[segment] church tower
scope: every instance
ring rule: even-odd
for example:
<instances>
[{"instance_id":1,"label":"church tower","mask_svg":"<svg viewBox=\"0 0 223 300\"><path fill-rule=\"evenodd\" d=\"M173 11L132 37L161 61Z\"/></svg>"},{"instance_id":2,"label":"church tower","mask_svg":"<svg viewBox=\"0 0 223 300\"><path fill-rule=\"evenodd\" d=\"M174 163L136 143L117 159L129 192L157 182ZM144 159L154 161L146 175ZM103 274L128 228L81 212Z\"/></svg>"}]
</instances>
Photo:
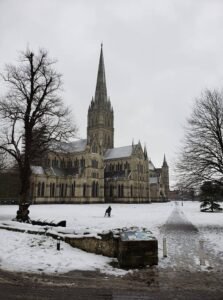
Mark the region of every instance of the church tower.
<instances>
[{"instance_id":1,"label":"church tower","mask_svg":"<svg viewBox=\"0 0 223 300\"><path fill-rule=\"evenodd\" d=\"M103 151L114 147L114 122L113 109L111 105L110 100L107 95L107 91L106 82L104 62L103 51L103 45L101 45L101 49L99 63L96 86L95 95L90 104L88 111L87 136L88 144L92 146L95 142Z\"/></svg>"},{"instance_id":2,"label":"church tower","mask_svg":"<svg viewBox=\"0 0 223 300\"><path fill-rule=\"evenodd\" d=\"M166 196L168 199L169 189L169 169L166 159L165 154L164 157L162 168L162 178L164 186Z\"/></svg>"}]
</instances>

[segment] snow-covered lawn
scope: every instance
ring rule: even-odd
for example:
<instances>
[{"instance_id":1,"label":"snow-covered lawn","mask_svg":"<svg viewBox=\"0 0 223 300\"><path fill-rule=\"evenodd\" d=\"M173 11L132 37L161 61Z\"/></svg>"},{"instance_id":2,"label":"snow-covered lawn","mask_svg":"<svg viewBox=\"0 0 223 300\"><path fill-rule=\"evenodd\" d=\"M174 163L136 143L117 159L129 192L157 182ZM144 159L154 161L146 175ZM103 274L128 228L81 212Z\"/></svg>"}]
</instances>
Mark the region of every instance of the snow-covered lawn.
<instances>
[{"instance_id":1,"label":"snow-covered lawn","mask_svg":"<svg viewBox=\"0 0 223 300\"><path fill-rule=\"evenodd\" d=\"M109 263L113 260L99 255L92 254L73 248L65 243L61 242L61 251L56 251L56 241L48 237L0 230L0 267L4 269L22 271L51 273L54 272L67 272L73 270L94 270L98 269L102 272L111 274L122 275L125 271L112 268ZM118 228L135 226L144 227L152 231L159 241L159 254L162 255L161 242L161 237L159 229L166 221L175 206L174 201L169 203L137 204L112 204L112 209L111 218L104 217L104 212L108 205L104 204L80 205L36 205L30 207L30 218L37 220L38 219L57 222L63 220L67 220L66 232L82 234L87 231L93 234L106 230ZM223 213L212 214L199 212L199 202L184 202L183 206L179 203L180 207L186 216L203 234L204 239L210 239L215 245L216 251L220 252L223 244L223 238L215 228L222 230L223 226ZM39 228L38 226L26 225L11 221L16 214L17 206L0 206L0 224L7 224L11 226L18 226L26 228Z\"/></svg>"},{"instance_id":2,"label":"snow-covered lawn","mask_svg":"<svg viewBox=\"0 0 223 300\"><path fill-rule=\"evenodd\" d=\"M203 235L203 239L209 242L212 246L212 250L216 252L216 254L221 256L222 258L223 256L223 212L214 212L216 213L208 212L200 212L200 202L184 202L183 207L181 207L182 210L188 219L198 228L200 233ZM223 207L223 203L222 202L221 207Z\"/></svg>"}]
</instances>

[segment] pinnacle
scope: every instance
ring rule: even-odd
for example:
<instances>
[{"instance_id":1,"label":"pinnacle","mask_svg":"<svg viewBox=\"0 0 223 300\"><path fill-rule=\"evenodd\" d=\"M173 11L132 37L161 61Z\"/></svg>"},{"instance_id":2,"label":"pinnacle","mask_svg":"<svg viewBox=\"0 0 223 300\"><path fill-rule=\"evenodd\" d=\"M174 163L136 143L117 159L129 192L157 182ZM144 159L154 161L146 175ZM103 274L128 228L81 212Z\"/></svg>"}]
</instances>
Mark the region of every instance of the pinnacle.
<instances>
[{"instance_id":1,"label":"pinnacle","mask_svg":"<svg viewBox=\"0 0 223 300\"><path fill-rule=\"evenodd\" d=\"M103 44L101 44L101 49L99 63L97 79L95 95L95 101L99 103L103 103L107 101L107 92L106 83L105 70L103 52Z\"/></svg>"}]
</instances>

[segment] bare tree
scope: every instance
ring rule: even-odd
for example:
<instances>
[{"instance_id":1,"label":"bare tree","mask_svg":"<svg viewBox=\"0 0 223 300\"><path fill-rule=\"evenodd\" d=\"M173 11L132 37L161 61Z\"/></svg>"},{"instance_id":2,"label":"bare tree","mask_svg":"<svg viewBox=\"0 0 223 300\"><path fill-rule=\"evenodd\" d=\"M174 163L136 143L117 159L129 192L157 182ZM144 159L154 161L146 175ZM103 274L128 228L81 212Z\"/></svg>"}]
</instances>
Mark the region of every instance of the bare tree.
<instances>
[{"instance_id":1,"label":"bare tree","mask_svg":"<svg viewBox=\"0 0 223 300\"><path fill-rule=\"evenodd\" d=\"M6 169L6 153L2 151L0 151L0 172Z\"/></svg>"},{"instance_id":2,"label":"bare tree","mask_svg":"<svg viewBox=\"0 0 223 300\"><path fill-rule=\"evenodd\" d=\"M61 75L54 70L55 61L49 59L47 51L40 49L37 55L29 50L22 53L17 66L11 65L7 65L4 73L2 77L7 86L8 90L7 94L0 101L0 114L2 118L0 142L0 149L12 156L17 162L20 175L21 185L21 189L19 197L19 208L16 219L27 222L29 219L28 215L29 213L28 208L30 204L30 192L31 162L54 146L69 139L75 132L76 128L72 124L69 110L65 108L59 94L61 86Z\"/></svg>"},{"instance_id":3,"label":"bare tree","mask_svg":"<svg viewBox=\"0 0 223 300\"><path fill-rule=\"evenodd\" d=\"M223 93L216 90L213 91L207 90L196 101L191 115L187 122L186 132L182 148L177 166L178 176L178 183L185 188L192 187L198 188L204 181L213 181L217 183L223 184L222 180L223 176L223 140L222 136L223 126Z\"/></svg>"}]
</instances>

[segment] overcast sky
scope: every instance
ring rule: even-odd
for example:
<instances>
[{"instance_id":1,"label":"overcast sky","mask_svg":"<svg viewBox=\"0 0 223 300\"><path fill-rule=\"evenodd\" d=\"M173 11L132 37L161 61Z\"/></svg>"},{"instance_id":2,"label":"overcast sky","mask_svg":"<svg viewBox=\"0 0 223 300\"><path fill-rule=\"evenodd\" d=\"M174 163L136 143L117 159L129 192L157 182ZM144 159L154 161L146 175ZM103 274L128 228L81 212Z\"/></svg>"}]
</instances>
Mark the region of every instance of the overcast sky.
<instances>
[{"instance_id":1,"label":"overcast sky","mask_svg":"<svg viewBox=\"0 0 223 300\"><path fill-rule=\"evenodd\" d=\"M78 135L82 138L86 138L87 112L91 99L94 95L101 42L103 42L104 55L108 94L114 109L115 123L115 147L132 144L132 140L146 144L149 156L157 167L161 166L164 153L171 168L173 167L176 156L183 134L183 126L190 113L194 99L206 88L223 88L223 0L87 0L0 0L0 72L4 67L5 63L16 63L19 51L24 50L28 47L36 51L40 48L48 49L50 57L58 59L57 70L63 74L64 88L64 101L72 110L79 129Z\"/></svg>"}]
</instances>

